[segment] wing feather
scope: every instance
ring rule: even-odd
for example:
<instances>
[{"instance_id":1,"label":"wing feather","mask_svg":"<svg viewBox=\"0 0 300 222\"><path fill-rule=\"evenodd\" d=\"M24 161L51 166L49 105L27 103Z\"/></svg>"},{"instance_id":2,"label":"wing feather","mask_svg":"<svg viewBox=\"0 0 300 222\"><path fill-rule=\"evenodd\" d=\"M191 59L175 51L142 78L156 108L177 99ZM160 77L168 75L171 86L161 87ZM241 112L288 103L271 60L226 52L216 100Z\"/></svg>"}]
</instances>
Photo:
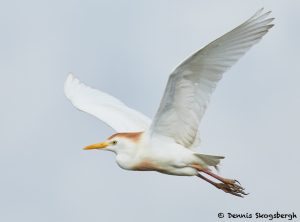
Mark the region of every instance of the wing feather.
<instances>
[{"instance_id":1,"label":"wing feather","mask_svg":"<svg viewBox=\"0 0 300 222\"><path fill-rule=\"evenodd\" d=\"M222 77L223 73L233 65L255 44L265 35L272 26L273 18L267 18L271 12L264 13L262 8L252 17L234 29L209 44L197 52L187 59L179 66L175 70L170 76L162 99L158 110L150 128L151 135L158 134L172 138L178 143L188 148L192 147L197 143L198 137L198 126L204 114L212 94L218 82Z\"/></svg>"},{"instance_id":2,"label":"wing feather","mask_svg":"<svg viewBox=\"0 0 300 222\"><path fill-rule=\"evenodd\" d=\"M64 88L66 97L70 100L75 107L80 110L88 113L98 118L118 132L131 132L144 131L149 128L151 121L148 117L135 110L128 107L124 103L112 96L108 94L92 88L82 83L70 73L65 83L65 87Z\"/></svg>"}]
</instances>

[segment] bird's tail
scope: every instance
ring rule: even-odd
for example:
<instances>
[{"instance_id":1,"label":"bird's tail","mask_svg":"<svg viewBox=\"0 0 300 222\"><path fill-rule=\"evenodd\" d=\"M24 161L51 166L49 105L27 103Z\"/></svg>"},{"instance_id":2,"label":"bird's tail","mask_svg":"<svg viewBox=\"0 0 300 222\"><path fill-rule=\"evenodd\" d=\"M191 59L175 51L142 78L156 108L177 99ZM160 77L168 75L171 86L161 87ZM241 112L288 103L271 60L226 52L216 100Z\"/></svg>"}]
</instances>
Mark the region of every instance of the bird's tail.
<instances>
[{"instance_id":1,"label":"bird's tail","mask_svg":"<svg viewBox=\"0 0 300 222\"><path fill-rule=\"evenodd\" d=\"M220 162L220 160L226 158L223 156L219 156L209 155L197 153L194 153L194 155L203 161L206 165L214 167L217 169L217 167Z\"/></svg>"}]
</instances>

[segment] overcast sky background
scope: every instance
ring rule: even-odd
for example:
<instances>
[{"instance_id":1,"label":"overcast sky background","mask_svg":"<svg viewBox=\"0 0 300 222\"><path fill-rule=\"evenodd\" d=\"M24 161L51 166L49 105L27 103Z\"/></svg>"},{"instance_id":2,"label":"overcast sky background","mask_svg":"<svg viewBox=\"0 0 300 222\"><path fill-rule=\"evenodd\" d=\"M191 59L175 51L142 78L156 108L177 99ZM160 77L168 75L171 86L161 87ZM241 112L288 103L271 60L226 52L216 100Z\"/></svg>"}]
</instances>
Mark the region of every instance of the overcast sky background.
<instances>
[{"instance_id":1,"label":"overcast sky background","mask_svg":"<svg viewBox=\"0 0 300 222\"><path fill-rule=\"evenodd\" d=\"M279 211L283 213L295 212L300 217L299 201L300 109L300 70L299 66L300 4L299 0L203 1L189 0L117 1L81 0L69 1L14 0L0 2L0 78L1 115L0 180L0 222L26 222L141 221L145 222L162 221L223 221L217 218L217 212L246 213L275 213ZM243 199L229 195L196 178L171 176L150 172L136 172L124 171L116 165L113 153L105 152L89 152L81 150L85 145L102 141L114 132L94 117L78 111L68 102L63 93L63 84L69 71L87 84L111 94L153 118L170 73L182 60L211 41L243 22L263 6L273 12L275 27L230 70L219 84L200 127L202 142L200 152L227 156L222 163L220 175L238 179L251 195Z\"/></svg>"}]
</instances>

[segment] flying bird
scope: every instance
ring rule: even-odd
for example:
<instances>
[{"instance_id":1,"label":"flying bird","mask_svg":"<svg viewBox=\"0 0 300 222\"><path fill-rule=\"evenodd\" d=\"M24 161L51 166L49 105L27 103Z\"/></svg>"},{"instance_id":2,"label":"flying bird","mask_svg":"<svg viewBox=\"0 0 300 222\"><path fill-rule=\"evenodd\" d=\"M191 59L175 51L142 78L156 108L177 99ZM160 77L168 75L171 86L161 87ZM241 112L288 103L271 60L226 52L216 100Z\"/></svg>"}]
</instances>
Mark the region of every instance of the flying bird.
<instances>
[{"instance_id":1,"label":"flying bird","mask_svg":"<svg viewBox=\"0 0 300 222\"><path fill-rule=\"evenodd\" d=\"M241 197L247 194L237 180L224 178L213 172L212 168L217 168L223 156L208 155L196 152L194 148L200 144L198 127L205 112L211 96L223 74L232 66L255 44L264 36L273 25L274 18L269 18L270 11L265 13L262 8L242 24L210 43L192 55L184 61L173 71L169 77L167 85L156 115L152 120L143 114L127 106L119 100L108 94L85 85L71 74L67 78L64 88L66 97L70 100L75 107L98 118L117 132L102 142L86 146L85 150L100 149L114 152L116 156L116 163L125 170L148 171L155 171L166 174L182 176L196 176L204 180L227 193Z\"/></svg>"}]
</instances>

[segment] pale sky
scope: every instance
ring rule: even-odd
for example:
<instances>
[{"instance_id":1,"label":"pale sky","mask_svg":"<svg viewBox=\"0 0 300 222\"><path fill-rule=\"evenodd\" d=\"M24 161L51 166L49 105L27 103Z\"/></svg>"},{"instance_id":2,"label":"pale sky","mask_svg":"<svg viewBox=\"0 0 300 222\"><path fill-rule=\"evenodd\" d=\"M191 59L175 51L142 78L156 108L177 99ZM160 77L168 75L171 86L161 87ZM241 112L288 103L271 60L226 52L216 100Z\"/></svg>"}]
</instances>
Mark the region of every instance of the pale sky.
<instances>
[{"instance_id":1,"label":"pale sky","mask_svg":"<svg viewBox=\"0 0 300 222\"><path fill-rule=\"evenodd\" d=\"M72 1L34 0L22 1L2 1L0 9L1 39L0 43L1 105L0 196L0 222L28 222L141 221L145 222L162 221L255 221L234 219L217 219L218 212L229 213L289 213L294 211L300 219L299 198L300 112L300 70L299 66L300 36L300 4L298 0L250 0L246 1L232 0L222 1L186 0L120 1L80 0ZM71 72L88 85L112 94L130 106L137 109L151 117L155 114L169 74L185 58L208 43L246 20L262 7L272 11L275 25L259 44L255 45L234 67L227 72L217 88L200 127L202 143L199 152L226 156L219 171L222 176L238 179L250 194L243 199L226 194L203 181L193 177L178 177L149 172L124 171L116 165L114 153L106 152L88 152L81 149L86 145L101 141L112 134L113 130L90 115L77 111L63 95L63 85L67 74Z\"/></svg>"}]
</instances>

